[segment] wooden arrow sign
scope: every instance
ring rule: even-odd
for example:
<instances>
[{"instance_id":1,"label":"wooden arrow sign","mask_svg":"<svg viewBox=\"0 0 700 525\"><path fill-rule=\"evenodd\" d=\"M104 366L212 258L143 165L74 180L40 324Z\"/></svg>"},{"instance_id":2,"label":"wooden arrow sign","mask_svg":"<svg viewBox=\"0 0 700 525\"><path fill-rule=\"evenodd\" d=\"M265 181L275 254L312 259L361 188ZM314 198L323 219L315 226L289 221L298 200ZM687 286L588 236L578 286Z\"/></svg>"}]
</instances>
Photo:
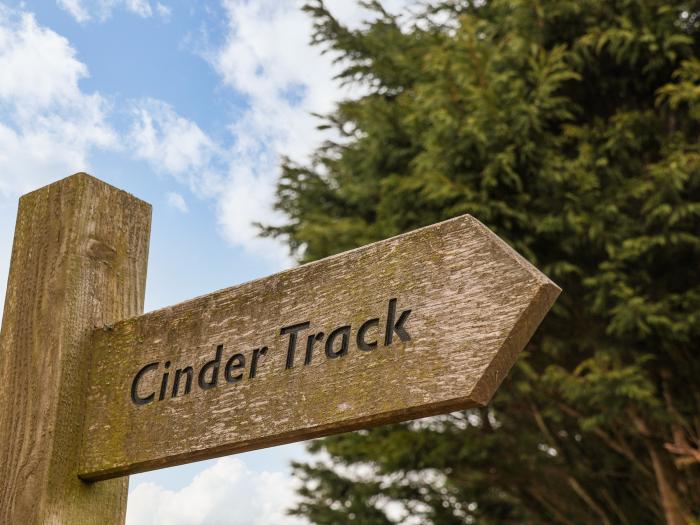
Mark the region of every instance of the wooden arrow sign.
<instances>
[{"instance_id":1,"label":"wooden arrow sign","mask_svg":"<svg viewBox=\"0 0 700 525\"><path fill-rule=\"evenodd\" d=\"M81 479L97 480L376 425L401 421L486 404L560 292L559 288L474 218L464 216L119 323L95 333L80 469Z\"/></svg>"}]
</instances>

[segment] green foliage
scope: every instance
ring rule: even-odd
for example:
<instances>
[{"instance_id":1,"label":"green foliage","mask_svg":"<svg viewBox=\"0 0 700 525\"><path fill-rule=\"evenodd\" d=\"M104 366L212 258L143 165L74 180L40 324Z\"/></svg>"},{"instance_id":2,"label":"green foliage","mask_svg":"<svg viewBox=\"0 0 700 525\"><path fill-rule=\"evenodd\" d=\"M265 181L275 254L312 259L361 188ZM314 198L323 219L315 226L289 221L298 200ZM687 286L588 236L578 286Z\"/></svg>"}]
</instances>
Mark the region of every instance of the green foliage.
<instances>
[{"instance_id":1,"label":"green foliage","mask_svg":"<svg viewBox=\"0 0 700 525\"><path fill-rule=\"evenodd\" d=\"M284 164L276 204L289 218L289 224L264 232L285 238L303 261L309 261L468 212L481 220L564 288L563 295L488 408L315 441L310 449L327 453L332 464L295 465L304 483L297 512L317 523L535 524L554 523L688 524L700 521L700 3L651 0L452 0L431 4L413 16L394 17L373 1L376 20L355 31L341 25L319 0L305 7L316 24L315 42L336 56L344 68L337 81L361 86L363 95L341 103L324 121L338 138L321 146L309 165ZM399 503L403 516L387 513L387 505Z\"/></svg>"}]
</instances>

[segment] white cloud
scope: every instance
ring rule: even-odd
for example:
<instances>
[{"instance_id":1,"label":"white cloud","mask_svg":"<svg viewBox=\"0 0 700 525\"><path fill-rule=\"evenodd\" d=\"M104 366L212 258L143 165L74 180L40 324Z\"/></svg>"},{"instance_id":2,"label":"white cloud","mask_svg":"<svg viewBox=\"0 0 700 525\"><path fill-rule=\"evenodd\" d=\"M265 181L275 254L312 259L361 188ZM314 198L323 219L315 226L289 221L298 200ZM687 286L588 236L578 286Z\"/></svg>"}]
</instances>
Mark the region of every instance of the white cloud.
<instances>
[{"instance_id":1,"label":"white cloud","mask_svg":"<svg viewBox=\"0 0 700 525\"><path fill-rule=\"evenodd\" d=\"M149 0L56 0L59 7L68 12L78 23L83 23L96 18L102 21L106 20L112 16L114 10L120 8L144 18L152 17L155 13L162 17L167 18L171 12L169 7L158 2L155 3L155 8Z\"/></svg>"},{"instance_id":2,"label":"white cloud","mask_svg":"<svg viewBox=\"0 0 700 525\"><path fill-rule=\"evenodd\" d=\"M172 11L170 7L160 3L161 2L157 2L156 5L156 10L160 17L167 18L171 15Z\"/></svg>"},{"instance_id":3,"label":"white cloud","mask_svg":"<svg viewBox=\"0 0 700 525\"><path fill-rule=\"evenodd\" d=\"M3 171L0 181L0 196L16 196L56 179L88 168L88 153L95 148L110 148L116 145L115 134L105 120L107 108L104 100L98 93L84 93L79 86L80 79L87 76L87 68L75 56L75 52L66 39L49 29L39 25L33 15L0 7L0 161Z\"/></svg>"},{"instance_id":4,"label":"white cloud","mask_svg":"<svg viewBox=\"0 0 700 525\"><path fill-rule=\"evenodd\" d=\"M254 222L269 224L280 223L286 219L273 210L275 185L279 172L280 153L298 160L304 159L318 142L317 123L310 111L330 111L332 101L338 98L338 88L330 82L332 67L330 58L309 47L311 24L297 2L277 2L273 0L262 0L257 2L228 1L224 3L229 19L229 31L225 45L211 56L211 62L225 83L248 99L248 110L230 127L235 141L225 189L219 202L219 216L225 236L234 243L246 246L253 252L266 253L280 259L287 258L287 249L278 243L259 238Z\"/></svg>"},{"instance_id":5,"label":"white cloud","mask_svg":"<svg viewBox=\"0 0 700 525\"><path fill-rule=\"evenodd\" d=\"M337 70L332 57L309 45L312 30L311 19L299 9L303 2L226 0L224 5L228 18L228 34L223 46L210 54L209 60L225 84L249 101L246 112L230 126L233 144L218 144L194 122L178 115L170 105L149 98L133 104L133 124L124 139L134 157L146 161L155 171L172 175L201 196L215 198L223 235L231 242L284 267L291 264L287 247L278 241L260 238L254 223L281 224L287 219L273 209L275 187L279 171L280 154L304 162L324 137L313 114L331 111L336 100L355 95L350 88L340 89L333 78ZM117 147L115 135L105 121L106 104L100 95L83 93L78 81L87 75L87 67L75 58L75 53L66 39L48 29L40 27L30 14L15 15L3 8L0 20L0 102L5 102L0 121L0 160L6 172L0 180L0 194L17 194L87 166L88 153L95 147ZM106 17L118 6L147 17L153 14L152 4L146 0L59 0L62 6L82 21L91 16ZM368 15L353 2L331 0L328 5L340 19L355 26ZM413 2L409 0L392 0L388 6L394 10ZM154 10L164 16L169 9L158 2Z\"/></svg>"},{"instance_id":6,"label":"white cloud","mask_svg":"<svg viewBox=\"0 0 700 525\"><path fill-rule=\"evenodd\" d=\"M261 144L257 156L252 155L250 151L241 149L240 144L227 148L215 142L194 122L177 114L171 106L160 101L147 99L134 104L133 110L134 120L126 140L134 157L148 162L154 171L167 174L188 185L190 190L201 197L213 198L216 202L223 236L229 241L254 254L276 263L280 267L288 267L292 264L287 247L275 240L260 238L252 221L256 219L266 222L282 221L283 217L272 211L273 179L265 181L256 176L252 167L267 164L272 174L277 158L269 153Z\"/></svg>"},{"instance_id":7,"label":"white cloud","mask_svg":"<svg viewBox=\"0 0 700 525\"><path fill-rule=\"evenodd\" d=\"M0 5L0 240L0 299L4 297L17 199L22 194L81 170L89 170L88 156L96 148L115 148L117 143L115 134L106 121L107 104L99 94L83 92L78 82L88 74L86 66L77 59L75 51L66 39L48 28L39 25L32 14L7 8Z\"/></svg>"},{"instance_id":8,"label":"white cloud","mask_svg":"<svg viewBox=\"0 0 700 525\"><path fill-rule=\"evenodd\" d=\"M90 16L80 2L80 0L57 0L57 4L63 9L67 11L78 23L83 23L89 20Z\"/></svg>"},{"instance_id":9,"label":"white cloud","mask_svg":"<svg viewBox=\"0 0 700 525\"><path fill-rule=\"evenodd\" d=\"M221 175L217 165L222 153L212 139L195 123L178 115L169 104L153 99L145 99L134 104L133 108L134 122L127 136L135 157L147 161L155 171L169 174L188 184L191 189L202 196L211 196L217 193L221 186Z\"/></svg>"},{"instance_id":10,"label":"white cloud","mask_svg":"<svg viewBox=\"0 0 700 525\"><path fill-rule=\"evenodd\" d=\"M125 5L128 10L142 17L149 17L153 15L153 10L148 0L126 0Z\"/></svg>"},{"instance_id":11,"label":"white cloud","mask_svg":"<svg viewBox=\"0 0 700 525\"><path fill-rule=\"evenodd\" d=\"M228 19L228 33L223 45L206 56L224 83L247 101L247 110L230 126L232 145L216 144L195 123L177 115L171 107L153 100L141 102L136 109L137 119L130 135L137 157L146 160L158 171L171 174L187 184L198 194L216 199L219 219L224 237L252 253L276 262L282 267L292 264L286 245L275 240L260 238L255 223L280 224L288 220L273 208L281 154L303 163L327 135L317 130L318 120L312 113L329 113L340 99L360 95L357 87L340 88L333 78L339 71L331 56L310 45L312 21L301 9L303 1L280 2L276 0L223 0ZM329 0L328 4L334 14L353 28L359 25L372 14L347 0ZM417 0L390 0L385 3L389 10L399 12Z\"/></svg>"},{"instance_id":12,"label":"white cloud","mask_svg":"<svg viewBox=\"0 0 700 525\"><path fill-rule=\"evenodd\" d=\"M309 15L301 11L304 1L282 2L275 0L225 0L229 29L225 44L210 55L210 61L226 85L247 99L249 109L230 127L235 140L226 186L219 201L220 220L227 238L254 251L270 253L279 258L286 255L286 248L259 237L253 223L276 224L284 222L285 218L273 210L274 196L281 155L286 155L297 161L304 162L327 135L317 129L319 122L311 113L329 113L340 99L359 95L358 87L341 88L333 78L339 67L333 63L333 57L310 45L312 25ZM356 28L370 14L355 3L344 0L329 0L326 5L344 22ZM391 0L386 3L388 9L397 12L409 5L414 4L415 0Z\"/></svg>"},{"instance_id":13,"label":"white cloud","mask_svg":"<svg viewBox=\"0 0 700 525\"><path fill-rule=\"evenodd\" d=\"M274 0L223 0L228 19L228 34L222 47L212 51L208 57L224 84L248 100L246 112L230 126L231 144L217 143L194 122L178 115L171 106L151 98L132 103L132 126L121 142L106 122L107 105L99 93L83 93L78 82L88 74L67 40L49 29L39 26L32 15L0 8L0 159L5 173L0 178L0 196L16 195L73 172L87 169L89 154L94 148L115 148L124 141L134 157L146 161L155 171L172 175L198 195L215 199L222 233L229 241L285 267L291 264L287 247L278 241L260 238L254 223L281 224L287 219L273 209L275 187L279 171L280 154L304 162L324 137L316 128L318 121L312 114L329 112L340 98L358 95L349 88L340 89L332 77L338 72L332 57L309 45L312 30L311 19L300 10L303 1L281 2ZM57 0L79 21L94 16L105 18L118 6L143 16L170 14L168 6L143 0ZM356 27L368 14L353 2L329 0L328 6L343 21ZM389 0L388 9L398 11L415 0Z\"/></svg>"},{"instance_id":14,"label":"white cloud","mask_svg":"<svg viewBox=\"0 0 700 525\"><path fill-rule=\"evenodd\" d=\"M184 198L180 194L173 192L168 192L166 196L168 205L173 208L183 213L188 213L189 211L187 204Z\"/></svg>"},{"instance_id":15,"label":"white cloud","mask_svg":"<svg viewBox=\"0 0 700 525\"><path fill-rule=\"evenodd\" d=\"M293 479L283 473L255 472L250 470L238 459L229 457L218 460L214 465L198 474L189 485L178 491L169 491L151 483L138 484L130 493L126 521L126 525L205 525L303 525L308 522L299 518L288 516L286 512L296 501Z\"/></svg>"}]
</instances>

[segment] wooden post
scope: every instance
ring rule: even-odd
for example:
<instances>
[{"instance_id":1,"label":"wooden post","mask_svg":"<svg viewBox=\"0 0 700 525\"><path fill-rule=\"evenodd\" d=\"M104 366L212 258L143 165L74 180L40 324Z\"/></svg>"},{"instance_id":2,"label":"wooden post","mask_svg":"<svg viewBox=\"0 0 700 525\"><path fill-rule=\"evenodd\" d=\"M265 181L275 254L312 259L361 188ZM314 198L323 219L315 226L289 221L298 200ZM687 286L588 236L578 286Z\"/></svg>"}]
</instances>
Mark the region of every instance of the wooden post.
<instances>
[{"instance_id":1,"label":"wooden post","mask_svg":"<svg viewBox=\"0 0 700 525\"><path fill-rule=\"evenodd\" d=\"M95 327L115 322L143 311L151 211L151 206L82 172L20 198L18 214L0 342L0 523L21 525L48 524L105 524L124 523L128 477L97 483L85 483L78 478L78 462L91 353L87 340Z\"/></svg>"}]
</instances>

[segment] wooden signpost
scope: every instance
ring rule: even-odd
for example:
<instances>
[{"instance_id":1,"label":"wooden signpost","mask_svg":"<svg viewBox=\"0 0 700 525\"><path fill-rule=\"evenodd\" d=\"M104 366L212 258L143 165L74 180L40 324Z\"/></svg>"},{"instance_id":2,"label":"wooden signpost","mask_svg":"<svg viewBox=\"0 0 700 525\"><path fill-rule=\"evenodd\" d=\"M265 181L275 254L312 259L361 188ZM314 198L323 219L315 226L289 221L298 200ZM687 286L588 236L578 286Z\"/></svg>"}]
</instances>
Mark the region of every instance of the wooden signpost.
<instances>
[{"instance_id":1,"label":"wooden signpost","mask_svg":"<svg viewBox=\"0 0 700 525\"><path fill-rule=\"evenodd\" d=\"M24 197L21 201L1 338L0 433L0 523L122 523L126 500L124 480L128 474L376 425L407 420L487 404L561 290L473 217L464 216L135 318L142 311L150 210L147 205L86 175L79 174Z\"/></svg>"}]
</instances>

